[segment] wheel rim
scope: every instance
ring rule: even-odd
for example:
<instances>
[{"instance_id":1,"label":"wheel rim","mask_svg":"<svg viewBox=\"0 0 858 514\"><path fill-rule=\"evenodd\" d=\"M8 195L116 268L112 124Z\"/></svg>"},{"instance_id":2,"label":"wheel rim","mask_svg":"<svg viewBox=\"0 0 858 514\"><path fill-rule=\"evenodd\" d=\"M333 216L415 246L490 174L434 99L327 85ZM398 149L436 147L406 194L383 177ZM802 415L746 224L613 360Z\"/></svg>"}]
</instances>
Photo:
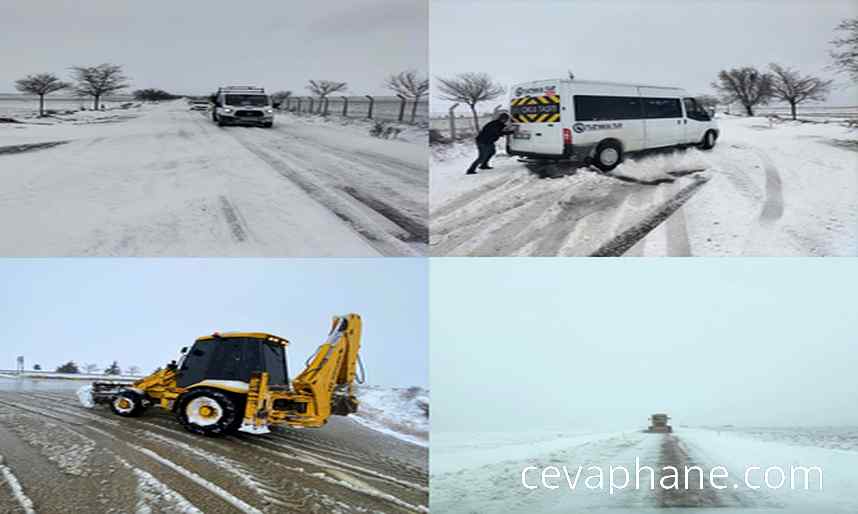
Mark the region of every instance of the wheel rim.
<instances>
[{"instance_id":1,"label":"wheel rim","mask_svg":"<svg viewBox=\"0 0 858 514\"><path fill-rule=\"evenodd\" d=\"M612 148L606 148L601 151L600 158L601 162L606 165L612 165L616 163L618 159L619 155L616 149Z\"/></svg>"},{"instance_id":2,"label":"wheel rim","mask_svg":"<svg viewBox=\"0 0 858 514\"><path fill-rule=\"evenodd\" d=\"M134 409L134 402L130 399L123 396L115 399L113 403L115 409L119 412L124 414L129 413Z\"/></svg>"},{"instance_id":3,"label":"wheel rim","mask_svg":"<svg viewBox=\"0 0 858 514\"><path fill-rule=\"evenodd\" d=\"M216 400L208 397L198 397L190 401L185 408L185 413L189 421L200 426L210 426L218 423L223 418L223 410Z\"/></svg>"},{"instance_id":4,"label":"wheel rim","mask_svg":"<svg viewBox=\"0 0 858 514\"><path fill-rule=\"evenodd\" d=\"M711 132L707 134L707 144L708 146L712 146L714 142L713 135Z\"/></svg>"}]
</instances>

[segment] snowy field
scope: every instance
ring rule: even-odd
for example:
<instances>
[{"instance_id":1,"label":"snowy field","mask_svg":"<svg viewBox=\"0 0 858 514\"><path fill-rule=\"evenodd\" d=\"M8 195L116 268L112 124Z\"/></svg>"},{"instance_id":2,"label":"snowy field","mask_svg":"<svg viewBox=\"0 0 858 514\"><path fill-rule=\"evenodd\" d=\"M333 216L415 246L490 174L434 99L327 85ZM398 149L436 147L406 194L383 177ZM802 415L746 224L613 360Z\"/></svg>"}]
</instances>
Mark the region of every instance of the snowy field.
<instances>
[{"instance_id":1,"label":"snowy field","mask_svg":"<svg viewBox=\"0 0 858 514\"><path fill-rule=\"evenodd\" d=\"M419 427L426 422L412 418L407 406L426 392L399 394L410 389L395 390L370 387L359 393L363 407L375 414L368 416L378 425L372 430L361 420L334 416L325 427L317 429L278 429L265 436L238 435L221 438L198 437L184 430L168 412L152 408L141 418L119 418L103 407L85 408L78 401L73 388L80 388L80 382L60 380L0 380L0 512L13 514L34 512L241 513L305 512L310 513L419 513L428 511L428 448L403 440L416 435L395 432L405 426ZM384 409L404 408L400 413Z\"/></svg>"},{"instance_id":2,"label":"snowy field","mask_svg":"<svg viewBox=\"0 0 858 514\"><path fill-rule=\"evenodd\" d=\"M733 255L806 256L858 256L858 130L843 122L814 123L722 116L719 120L722 135L713 151L693 149L633 156L608 174L568 165L530 165L500 154L493 161L494 170L483 171L477 176L464 176L464 171L475 156L471 145L433 148L430 183L431 255L535 255L728 256Z\"/></svg>"},{"instance_id":3,"label":"snowy field","mask_svg":"<svg viewBox=\"0 0 858 514\"><path fill-rule=\"evenodd\" d=\"M591 433L554 431L511 433L437 433L432 435L431 485L432 511L448 513L510 513L629 512L648 513L670 508L675 512L770 513L793 514L825 513L842 514L858 511L858 501L852 492L858 487L856 428L829 428L820 430L800 428L754 429L703 429L679 428L671 435L647 434L637 430ZM609 466L624 466L634 474L636 457L642 466L699 466L707 475L714 466L724 466L729 474L726 489L698 488L693 477L686 492L628 488L609 491L608 481ZM819 466L823 469L823 490L747 488L743 477L748 466L777 466L788 470L790 465ZM582 483L590 465L604 469L606 480L604 489L580 487L571 491L563 477L556 482L564 485L556 489L525 489L521 482L522 470L528 467L567 466L573 476L578 466L583 466ZM853 442L847 447L831 448L829 442L834 433ZM751 486L763 481L761 472L750 472ZM781 434L778 438L758 437L764 431ZM528 478L530 485L539 480L537 473ZM622 475L618 473L616 483L622 484Z\"/></svg>"},{"instance_id":4,"label":"snowy field","mask_svg":"<svg viewBox=\"0 0 858 514\"><path fill-rule=\"evenodd\" d=\"M286 114L278 115L273 130L253 127L217 127L205 112L191 112L184 101L144 105L137 109L85 112L0 124L0 216L14 222L6 224L0 253L5 255L50 256L110 255L115 256L330 256L419 255L425 253L428 239L428 196L427 145L410 133L397 140L372 137L360 126L325 123Z\"/></svg>"}]
</instances>

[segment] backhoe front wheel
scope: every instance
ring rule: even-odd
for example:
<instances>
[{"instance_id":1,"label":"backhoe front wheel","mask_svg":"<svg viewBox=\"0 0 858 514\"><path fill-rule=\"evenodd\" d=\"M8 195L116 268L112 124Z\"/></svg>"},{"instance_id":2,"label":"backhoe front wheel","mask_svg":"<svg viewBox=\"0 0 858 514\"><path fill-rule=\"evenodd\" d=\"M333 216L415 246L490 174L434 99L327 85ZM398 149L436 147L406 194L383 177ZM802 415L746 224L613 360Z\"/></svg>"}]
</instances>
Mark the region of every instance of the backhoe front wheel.
<instances>
[{"instance_id":1,"label":"backhoe front wheel","mask_svg":"<svg viewBox=\"0 0 858 514\"><path fill-rule=\"evenodd\" d=\"M146 408L143 397L144 396L134 391L125 390L118 393L113 399L110 404L111 410L117 415L125 417L137 417L143 414Z\"/></svg>"},{"instance_id":2,"label":"backhoe front wheel","mask_svg":"<svg viewBox=\"0 0 858 514\"><path fill-rule=\"evenodd\" d=\"M179 420L186 429L194 433L209 436L222 436L236 429L241 422L243 415L238 402L226 393L212 389L195 389L181 397L176 413Z\"/></svg>"}]
</instances>

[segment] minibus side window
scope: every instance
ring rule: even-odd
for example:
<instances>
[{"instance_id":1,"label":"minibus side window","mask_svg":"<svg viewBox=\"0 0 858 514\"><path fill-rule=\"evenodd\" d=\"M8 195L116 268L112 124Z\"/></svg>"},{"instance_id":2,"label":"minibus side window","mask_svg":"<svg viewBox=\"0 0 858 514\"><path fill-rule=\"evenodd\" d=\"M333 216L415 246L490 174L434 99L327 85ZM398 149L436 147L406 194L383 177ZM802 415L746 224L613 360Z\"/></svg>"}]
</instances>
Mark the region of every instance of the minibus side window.
<instances>
[{"instance_id":1,"label":"minibus side window","mask_svg":"<svg viewBox=\"0 0 858 514\"><path fill-rule=\"evenodd\" d=\"M574 99L575 113L576 121L598 121L615 120L640 119L642 116L640 101L639 97L606 96L586 95L575 95Z\"/></svg>"},{"instance_id":2,"label":"minibus side window","mask_svg":"<svg viewBox=\"0 0 858 514\"><path fill-rule=\"evenodd\" d=\"M646 118L682 118L682 110L679 98L643 98L644 110L644 114Z\"/></svg>"}]
</instances>

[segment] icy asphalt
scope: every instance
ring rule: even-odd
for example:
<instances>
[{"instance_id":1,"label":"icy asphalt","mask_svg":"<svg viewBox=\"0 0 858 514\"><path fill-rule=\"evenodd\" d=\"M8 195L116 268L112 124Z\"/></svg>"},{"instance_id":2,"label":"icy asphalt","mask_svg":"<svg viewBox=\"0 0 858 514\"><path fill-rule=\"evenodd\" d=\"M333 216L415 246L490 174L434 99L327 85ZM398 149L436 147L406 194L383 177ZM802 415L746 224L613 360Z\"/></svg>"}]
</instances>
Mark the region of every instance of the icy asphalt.
<instances>
[{"instance_id":1,"label":"icy asphalt","mask_svg":"<svg viewBox=\"0 0 858 514\"><path fill-rule=\"evenodd\" d=\"M201 437L186 432L170 415L152 408L140 419L119 418L105 409L87 409L79 405L73 391L23 390L0 392L0 513L27 513L27 504L40 514L75 512L108 513L142 512L147 513L340 513L363 512L404 513L425 512L428 504L428 450L366 428L349 419L334 419L321 429L280 430L265 436L238 435L217 439Z\"/></svg>"},{"instance_id":2,"label":"icy asphalt","mask_svg":"<svg viewBox=\"0 0 858 514\"><path fill-rule=\"evenodd\" d=\"M11 256L337 256L422 255L428 243L428 181L426 144L373 138L355 128L320 126L286 114L277 116L274 129L251 127L217 127L205 112L191 112L183 101L176 101L98 116L94 113L61 121L0 125L0 216L4 221L0 254Z\"/></svg>"}]
</instances>

